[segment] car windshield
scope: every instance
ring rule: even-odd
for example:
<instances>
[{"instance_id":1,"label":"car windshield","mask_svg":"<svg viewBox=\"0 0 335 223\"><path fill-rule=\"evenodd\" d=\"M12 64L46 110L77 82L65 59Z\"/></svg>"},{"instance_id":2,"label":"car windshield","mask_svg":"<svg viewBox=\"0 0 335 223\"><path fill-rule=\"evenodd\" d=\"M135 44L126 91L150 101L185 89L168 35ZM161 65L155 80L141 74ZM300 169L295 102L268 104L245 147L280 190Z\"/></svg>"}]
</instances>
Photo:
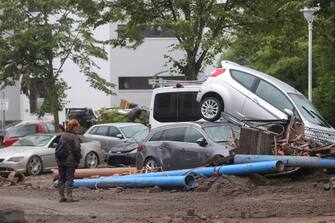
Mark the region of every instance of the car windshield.
<instances>
[{"instance_id":1,"label":"car windshield","mask_svg":"<svg viewBox=\"0 0 335 223\"><path fill-rule=\"evenodd\" d=\"M29 135L19 140L12 145L15 146L35 146L37 147L46 146L50 141L53 137L52 135Z\"/></svg>"},{"instance_id":2,"label":"car windshield","mask_svg":"<svg viewBox=\"0 0 335 223\"><path fill-rule=\"evenodd\" d=\"M21 125L17 126L11 127L6 130L6 137L11 138L16 137L27 136L25 135L35 134L36 132L36 125Z\"/></svg>"},{"instance_id":3,"label":"car windshield","mask_svg":"<svg viewBox=\"0 0 335 223\"><path fill-rule=\"evenodd\" d=\"M294 102L298 109L302 115L304 117L309 121L313 123L324 127L331 128L331 127L327 122L322 116L316 108L302 95L301 95L290 93L289 95Z\"/></svg>"},{"instance_id":4,"label":"car windshield","mask_svg":"<svg viewBox=\"0 0 335 223\"><path fill-rule=\"evenodd\" d=\"M240 132L240 128L236 126L230 125L217 125L215 126L210 126L202 128L204 129L204 130L208 135L208 136L216 142L226 142L233 141L233 139L236 135L238 137Z\"/></svg>"},{"instance_id":5,"label":"car windshield","mask_svg":"<svg viewBox=\"0 0 335 223\"><path fill-rule=\"evenodd\" d=\"M121 130L124 135L127 139L129 138L133 138L135 135L136 134L140 132L144 131L148 129L145 125L136 125L132 126L128 126L120 127Z\"/></svg>"},{"instance_id":6,"label":"car windshield","mask_svg":"<svg viewBox=\"0 0 335 223\"><path fill-rule=\"evenodd\" d=\"M128 139L127 138L127 142L134 142L139 143L137 142L142 142L147 135L148 135L149 131L148 129L144 129L146 130L142 130L142 131L137 133L132 137Z\"/></svg>"}]
</instances>

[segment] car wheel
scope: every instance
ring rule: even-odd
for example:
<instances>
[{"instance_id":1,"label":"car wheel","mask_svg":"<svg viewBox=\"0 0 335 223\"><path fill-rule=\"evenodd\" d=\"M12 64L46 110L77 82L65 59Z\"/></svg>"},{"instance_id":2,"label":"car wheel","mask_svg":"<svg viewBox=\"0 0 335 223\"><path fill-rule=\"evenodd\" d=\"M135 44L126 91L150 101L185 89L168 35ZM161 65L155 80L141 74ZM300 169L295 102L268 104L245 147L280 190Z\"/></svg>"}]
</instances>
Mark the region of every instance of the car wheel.
<instances>
[{"instance_id":1,"label":"car wheel","mask_svg":"<svg viewBox=\"0 0 335 223\"><path fill-rule=\"evenodd\" d=\"M144 172L146 173L153 172L157 172L159 167L159 166L157 162L154 158L149 158L145 160L143 167Z\"/></svg>"},{"instance_id":2,"label":"car wheel","mask_svg":"<svg viewBox=\"0 0 335 223\"><path fill-rule=\"evenodd\" d=\"M220 119L223 106L219 99L218 99L214 97L207 97L209 98L204 98L201 102L200 107L200 111L202 118L208 121L215 121L219 119Z\"/></svg>"},{"instance_id":3,"label":"car wheel","mask_svg":"<svg viewBox=\"0 0 335 223\"><path fill-rule=\"evenodd\" d=\"M88 168L96 168L98 166L99 162L99 160L97 154L94 152L90 152L86 155L85 160L85 167Z\"/></svg>"},{"instance_id":4,"label":"car wheel","mask_svg":"<svg viewBox=\"0 0 335 223\"><path fill-rule=\"evenodd\" d=\"M33 156L28 160L27 165L27 174L30 175L34 176L38 175L42 172L43 168L43 164L41 159L39 159L41 158L37 156Z\"/></svg>"}]
</instances>

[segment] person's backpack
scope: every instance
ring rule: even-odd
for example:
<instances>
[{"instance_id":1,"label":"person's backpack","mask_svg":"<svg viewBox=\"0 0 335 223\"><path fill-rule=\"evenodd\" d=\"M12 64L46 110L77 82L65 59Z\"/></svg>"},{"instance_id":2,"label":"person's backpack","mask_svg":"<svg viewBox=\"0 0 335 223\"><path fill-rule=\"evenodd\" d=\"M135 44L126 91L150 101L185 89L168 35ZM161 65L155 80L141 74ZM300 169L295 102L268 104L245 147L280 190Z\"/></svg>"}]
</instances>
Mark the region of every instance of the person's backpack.
<instances>
[{"instance_id":1,"label":"person's backpack","mask_svg":"<svg viewBox=\"0 0 335 223\"><path fill-rule=\"evenodd\" d=\"M70 152L67 147L67 144L61 141L57 144L55 151L55 154L56 160L60 161L64 161L67 158L70 153Z\"/></svg>"}]
</instances>

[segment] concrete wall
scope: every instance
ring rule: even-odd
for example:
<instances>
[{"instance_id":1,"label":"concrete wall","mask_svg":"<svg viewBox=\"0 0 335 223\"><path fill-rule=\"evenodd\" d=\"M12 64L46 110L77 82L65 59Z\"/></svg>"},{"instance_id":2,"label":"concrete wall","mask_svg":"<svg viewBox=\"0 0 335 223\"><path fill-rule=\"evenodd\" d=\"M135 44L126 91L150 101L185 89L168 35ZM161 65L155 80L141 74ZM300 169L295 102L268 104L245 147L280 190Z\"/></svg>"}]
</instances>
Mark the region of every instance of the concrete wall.
<instances>
[{"instance_id":1,"label":"concrete wall","mask_svg":"<svg viewBox=\"0 0 335 223\"><path fill-rule=\"evenodd\" d=\"M14 86L6 87L4 90L0 91L0 97L3 98L3 93L5 93L5 98L9 99L9 110L7 111L5 111L5 117L6 121L11 121L20 120L20 107L21 109L20 102L20 87L18 83L16 86ZM3 118L3 113L1 110L0 115L0 120L4 119Z\"/></svg>"}]
</instances>

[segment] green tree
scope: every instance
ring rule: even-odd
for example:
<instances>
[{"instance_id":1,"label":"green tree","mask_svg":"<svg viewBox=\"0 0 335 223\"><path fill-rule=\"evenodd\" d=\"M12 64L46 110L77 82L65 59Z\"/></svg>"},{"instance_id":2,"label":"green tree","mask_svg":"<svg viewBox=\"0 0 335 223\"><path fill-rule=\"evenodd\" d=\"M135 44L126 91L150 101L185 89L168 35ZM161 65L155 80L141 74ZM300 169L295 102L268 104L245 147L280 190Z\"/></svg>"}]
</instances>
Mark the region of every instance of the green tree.
<instances>
[{"instance_id":1,"label":"green tree","mask_svg":"<svg viewBox=\"0 0 335 223\"><path fill-rule=\"evenodd\" d=\"M315 75L317 79L317 83L316 88L313 89L313 102L320 110L327 120L329 120L332 125L335 126L335 87L334 89L335 81L335 10L335 2L330 0L321 0L317 2L320 4L321 9L317 16L314 26L314 35L315 41L313 42L314 46L313 65L315 67L313 75Z\"/></svg>"},{"instance_id":2,"label":"green tree","mask_svg":"<svg viewBox=\"0 0 335 223\"><path fill-rule=\"evenodd\" d=\"M232 36L233 40L231 46L227 52L223 54L222 58L234 61L243 65L249 66L274 76L294 86L304 93L307 85L307 54L306 23L300 11L302 4L296 1L289 0L283 1L262 1L258 0L247 6L244 12L245 25L236 29Z\"/></svg>"},{"instance_id":3,"label":"green tree","mask_svg":"<svg viewBox=\"0 0 335 223\"><path fill-rule=\"evenodd\" d=\"M222 52L222 49L228 46L228 36L232 29L237 25L242 14L241 5L249 1L243 0L229 0L224 4L217 4L217 0L111 0L103 1L100 5L108 12L103 14L102 18L97 25L107 22L122 22L127 24L125 28L120 31L119 38L111 40L111 43L116 46L138 47L143 41L142 31L147 28L166 28L177 38L177 43L172 45L170 51L181 50L185 55L180 59L166 55L172 72L177 72L185 75L185 79L194 80L205 65L213 63L215 56Z\"/></svg>"},{"instance_id":4,"label":"green tree","mask_svg":"<svg viewBox=\"0 0 335 223\"><path fill-rule=\"evenodd\" d=\"M41 90L40 95L45 98L42 107L38 112L40 116L46 113L53 113L56 129L58 129L59 120L58 113L64 107L66 95L65 90L69 88L60 76L63 70L63 65L70 60L79 66L80 70L87 78L91 86L103 91L108 94L112 94L114 86L98 75L94 70L97 66L92 59L92 57L107 59L106 53L103 47L103 43L97 40L93 37L92 26L87 22L90 15L94 15L96 8L96 2L92 0L86 0L84 9L82 1L70 0L1 0L0 6L0 87L4 87L8 85L12 85L19 80L22 92L29 96L35 91L37 85Z\"/></svg>"}]
</instances>

